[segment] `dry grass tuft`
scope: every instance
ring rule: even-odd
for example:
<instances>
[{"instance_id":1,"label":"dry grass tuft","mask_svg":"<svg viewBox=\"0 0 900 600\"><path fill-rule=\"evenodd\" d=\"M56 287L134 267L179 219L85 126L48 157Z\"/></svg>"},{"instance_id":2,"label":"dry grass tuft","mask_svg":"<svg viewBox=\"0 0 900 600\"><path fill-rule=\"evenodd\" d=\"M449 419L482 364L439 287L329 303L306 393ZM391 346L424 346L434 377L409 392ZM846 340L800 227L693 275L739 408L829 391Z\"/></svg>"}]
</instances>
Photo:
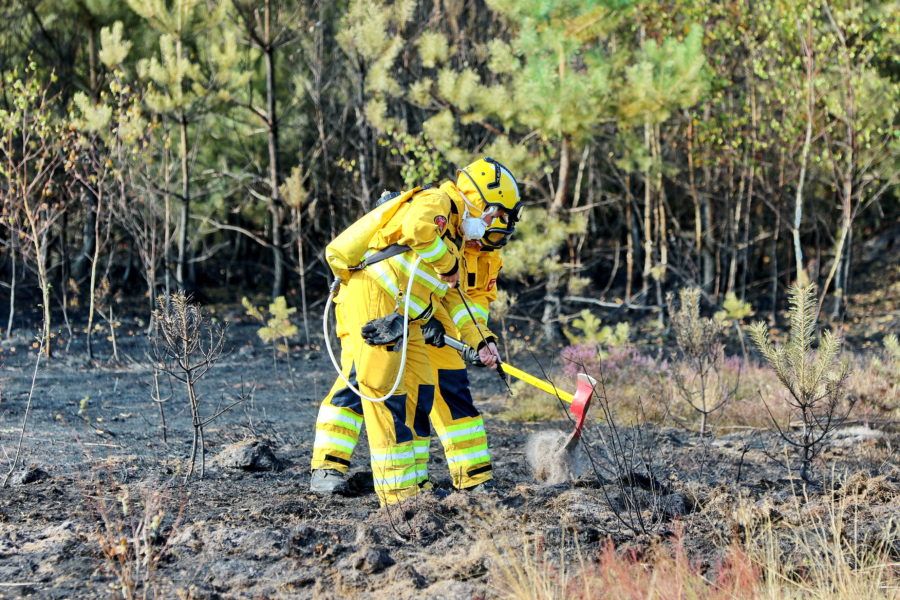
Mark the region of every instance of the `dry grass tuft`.
<instances>
[{"instance_id":1,"label":"dry grass tuft","mask_svg":"<svg viewBox=\"0 0 900 600\"><path fill-rule=\"evenodd\" d=\"M101 491L96 497L94 508L99 524L94 534L94 539L103 556L105 570L115 578L114 587L122 598L127 599L158 597L157 567L169 552L168 541L182 522L184 503L178 506L160 490L120 485L114 498Z\"/></svg>"},{"instance_id":2,"label":"dry grass tuft","mask_svg":"<svg viewBox=\"0 0 900 600\"><path fill-rule=\"evenodd\" d=\"M742 543L734 542L720 551L720 559L711 565L695 562L686 548L690 533L680 532L672 541L653 545L644 552L618 550L608 541L595 556L589 555L579 546L575 537L549 546L542 539L511 532L504 537L494 534L491 550L492 586L500 598L539 600L603 598L643 600L694 599L699 600L809 598L828 600L863 598L867 600L894 599L900 596L900 565L891 554L900 540L897 522L890 521L873 533L862 535L862 515L853 499L868 494L868 488L860 490L858 481L852 486L844 486L844 494L825 495L812 509L808 498L795 497L792 518L782 520L769 511L736 512L735 517L745 528Z\"/></svg>"}]
</instances>

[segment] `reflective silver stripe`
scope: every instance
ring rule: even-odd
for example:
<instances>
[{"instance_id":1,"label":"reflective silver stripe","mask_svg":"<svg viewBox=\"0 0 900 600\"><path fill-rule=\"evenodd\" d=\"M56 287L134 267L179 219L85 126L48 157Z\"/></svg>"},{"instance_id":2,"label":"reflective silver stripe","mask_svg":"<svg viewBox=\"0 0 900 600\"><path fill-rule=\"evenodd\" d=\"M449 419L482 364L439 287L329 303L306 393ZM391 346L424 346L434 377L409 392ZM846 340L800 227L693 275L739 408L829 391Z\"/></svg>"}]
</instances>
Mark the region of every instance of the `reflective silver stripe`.
<instances>
[{"instance_id":1,"label":"reflective silver stripe","mask_svg":"<svg viewBox=\"0 0 900 600\"><path fill-rule=\"evenodd\" d=\"M465 306L463 305L457 307L454 311L452 315L452 319L456 325L460 325L468 320L472 320L468 313Z\"/></svg>"},{"instance_id":2,"label":"reflective silver stripe","mask_svg":"<svg viewBox=\"0 0 900 600\"><path fill-rule=\"evenodd\" d=\"M347 414L348 410L333 406L322 406L318 422L346 424L358 434L361 429L364 418L353 416Z\"/></svg>"},{"instance_id":3,"label":"reflective silver stripe","mask_svg":"<svg viewBox=\"0 0 900 600\"><path fill-rule=\"evenodd\" d=\"M412 466L412 471L403 475L388 477L382 477L372 476L376 487L392 487L397 486L400 484L416 480L420 475L418 469Z\"/></svg>"},{"instance_id":4,"label":"reflective silver stripe","mask_svg":"<svg viewBox=\"0 0 900 600\"><path fill-rule=\"evenodd\" d=\"M410 451L398 452L376 453L371 453L371 460L374 462L388 462L414 458L414 450L408 450Z\"/></svg>"},{"instance_id":5,"label":"reflective silver stripe","mask_svg":"<svg viewBox=\"0 0 900 600\"><path fill-rule=\"evenodd\" d=\"M383 264L377 263L369 267L371 269L377 274L376 281L390 293L395 298L399 295L400 291L396 284L392 275Z\"/></svg>"},{"instance_id":6,"label":"reflective silver stripe","mask_svg":"<svg viewBox=\"0 0 900 600\"><path fill-rule=\"evenodd\" d=\"M487 449L456 456L448 456L447 459L448 464L451 465L462 462L472 462L476 459L490 459L490 454Z\"/></svg>"},{"instance_id":7,"label":"reflective silver stripe","mask_svg":"<svg viewBox=\"0 0 900 600\"><path fill-rule=\"evenodd\" d=\"M420 267L416 269L415 279L423 280L436 290L440 290L445 293L449 288L447 284L429 274ZM402 255L399 255L393 258L401 267L404 272L408 275L411 273L412 263L404 259Z\"/></svg>"},{"instance_id":8,"label":"reflective silver stripe","mask_svg":"<svg viewBox=\"0 0 900 600\"><path fill-rule=\"evenodd\" d=\"M317 446L331 444L353 451L357 444L354 442L337 437L321 431L317 431L315 438L314 445Z\"/></svg>"},{"instance_id":9,"label":"reflective silver stripe","mask_svg":"<svg viewBox=\"0 0 900 600\"><path fill-rule=\"evenodd\" d=\"M489 313L487 309L477 304L473 303L471 306L472 311L476 316L476 317L480 318L485 322L487 322L489 317Z\"/></svg>"},{"instance_id":10,"label":"reflective silver stripe","mask_svg":"<svg viewBox=\"0 0 900 600\"><path fill-rule=\"evenodd\" d=\"M440 237L436 237L434 241L425 248L416 252L425 260L428 262L433 262L437 260L447 253L448 249L446 245Z\"/></svg>"},{"instance_id":11,"label":"reflective silver stripe","mask_svg":"<svg viewBox=\"0 0 900 600\"><path fill-rule=\"evenodd\" d=\"M442 442L475 433L484 433L485 431L483 424L478 424L467 428L453 431L449 431L439 437Z\"/></svg>"},{"instance_id":12,"label":"reflective silver stripe","mask_svg":"<svg viewBox=\"0 0 900 600\"><path fill-rule=\"evenodd\" d=\"M429 310L430 306L423 303L417 297L410 295L409 300L411 308L415 309L416 313L415 315L411 314L409 318L423 318ZM399 306L403 307L406 301L401 301Z\"/></svg>"}]
</instances>

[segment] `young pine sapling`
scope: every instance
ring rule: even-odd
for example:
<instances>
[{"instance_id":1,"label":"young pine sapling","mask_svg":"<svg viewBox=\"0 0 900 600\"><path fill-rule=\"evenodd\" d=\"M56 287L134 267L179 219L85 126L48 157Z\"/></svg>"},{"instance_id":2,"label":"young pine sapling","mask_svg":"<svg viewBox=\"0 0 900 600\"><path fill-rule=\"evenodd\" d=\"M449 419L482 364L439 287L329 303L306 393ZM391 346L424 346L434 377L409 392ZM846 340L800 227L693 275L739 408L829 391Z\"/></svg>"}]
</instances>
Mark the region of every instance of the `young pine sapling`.
<instances>
[{"instance_id":1,"label":"young pine sapling","mask_svg":"<svg viewBox=\"0 0 900 600\"><path fill-rule=\"evenodd\" d=\"M791 409L791 418L800 417L800 433L792 432L790 423L780 425L764 400L765 406L773 423L783 440L798 451L800 464L800 477L807 482L811 481L810 465L823 449L828 437L846 418L853 406L854 400L846 396L845 389L850 370L848 361L839 359L840 340L828 330L824 331L817 349L812 348L816 327L817 296L815 284L794 285L789 289L790 305L790 338L784 345L775 345L769 339L767 326L762 322L756 322L749 329L750 337L789 393L788 402ZM847 397L847 404L842 402Z\"/></svg>"}]
</instances>

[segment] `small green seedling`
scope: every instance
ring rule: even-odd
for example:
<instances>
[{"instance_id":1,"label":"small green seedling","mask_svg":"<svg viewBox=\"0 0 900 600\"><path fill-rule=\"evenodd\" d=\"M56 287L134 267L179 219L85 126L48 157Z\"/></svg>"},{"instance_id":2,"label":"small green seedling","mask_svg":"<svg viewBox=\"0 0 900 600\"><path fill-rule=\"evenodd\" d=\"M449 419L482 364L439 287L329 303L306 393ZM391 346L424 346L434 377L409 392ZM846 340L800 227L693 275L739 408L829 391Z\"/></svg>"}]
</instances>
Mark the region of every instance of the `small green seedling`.
<instances>
[{"instance_id":1,"label":"small green seedling","mask_svg":"<svg viewBox=\"0 0 900 600\"><path fill-rule=\"evenodd\" d=\"M621 347L628 344L630 336L630 325L626 322L621 322L614 325L603 325L601 320L588 310L584 309L580 312L578 317L572 321L572 325L578 332L574 332L567 329L563 331L572 344L592 344L598 346L598 355L603 359L608 358L608 349Z\"/></svg>"},{"instance_id":2,"label":"small green seedling","mask_svg":"<svg viewBox=\"0 0 900 600\"><path fill-rule=\"evenodd\" d=\"M737 298L734 292L727 292L726 297L721 310L714 314L714 319L724 325L732 324L737 334L738 339L740 343L745 363L748 361L748 355L744 338L744 334L741 328L741 324L744 319L753 315L754 311L751 304Z\"/></svg>"},{"instance_id":3,"label":"small green seedling","mask_svg":"<svg viewBox=\"0 0 900 600\"><path fill-rule=\"evenodd\" d=\"M90 397L89 395L85 395L80 401L79 406L78 413L77 413L79 417L83 417L87 410L89 405Z\"/></svg>"},{"instance_id":4,"label":"small green seedling","mask_svg":"<svg viewBox=\"0 0 900 600\"><path fill-rule=\"evenodd\" d=\"M256 307L246 296L241 299L247 314L264 325L256 332L262 341L273 344L277 351L285 354L289 353L289 340L297 335L299 331L298 327L291 322L291 317L298 309L288 306L284 296L278 296L268 307L268 317L264 314L263 309Z\"/></svg>"}]
</instances>

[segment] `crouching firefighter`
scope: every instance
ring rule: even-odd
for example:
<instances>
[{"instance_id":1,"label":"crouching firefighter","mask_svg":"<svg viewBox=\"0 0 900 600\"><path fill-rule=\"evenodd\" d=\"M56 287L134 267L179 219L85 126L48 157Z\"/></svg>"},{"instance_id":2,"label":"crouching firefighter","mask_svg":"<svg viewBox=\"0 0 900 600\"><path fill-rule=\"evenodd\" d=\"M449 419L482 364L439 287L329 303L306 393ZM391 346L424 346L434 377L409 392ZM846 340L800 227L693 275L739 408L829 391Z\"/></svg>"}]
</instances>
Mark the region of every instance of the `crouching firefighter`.
<instances>
[{"instance_id":1,"label":"crouching firefighter","mask_svg":"<svg viewBox=\"0 0 900 600\"><path fill-rule=\"evenodd\" d=\"M423 444L415 432L416 408L419 402L431 406L435 392L435 377L429 363L422 327L440 307L447 312L465 343L478 348L480 360L490 366L496 365L497 353L494 337L479 328L466 309L467 297L455 287L461 272L459 245L466 239L480 239L494 218L505 215L503 205L489 203L473 185L463 189L449 182L437 188L414 188L384 203L353 224L326 247L326 258L337 279L328 302L336 304L337 334L341 341L340 365L328 344L329 354L340 374L321 409L329 416L317 430L313 463L313 488L323 473L345 473L361 426L366 423L375 489L382 506L415 495L427 480L424 462L416 460L417 450L427 458L427 436ZM491 186L503 188L507 195L519 196L512 175L499 164L487 159L475 163L483 172L491 171ZM362 408L357 412L342 410L347 406ZM324 320L327 341L328 308Z\"/></svg>"}]
</instances>

